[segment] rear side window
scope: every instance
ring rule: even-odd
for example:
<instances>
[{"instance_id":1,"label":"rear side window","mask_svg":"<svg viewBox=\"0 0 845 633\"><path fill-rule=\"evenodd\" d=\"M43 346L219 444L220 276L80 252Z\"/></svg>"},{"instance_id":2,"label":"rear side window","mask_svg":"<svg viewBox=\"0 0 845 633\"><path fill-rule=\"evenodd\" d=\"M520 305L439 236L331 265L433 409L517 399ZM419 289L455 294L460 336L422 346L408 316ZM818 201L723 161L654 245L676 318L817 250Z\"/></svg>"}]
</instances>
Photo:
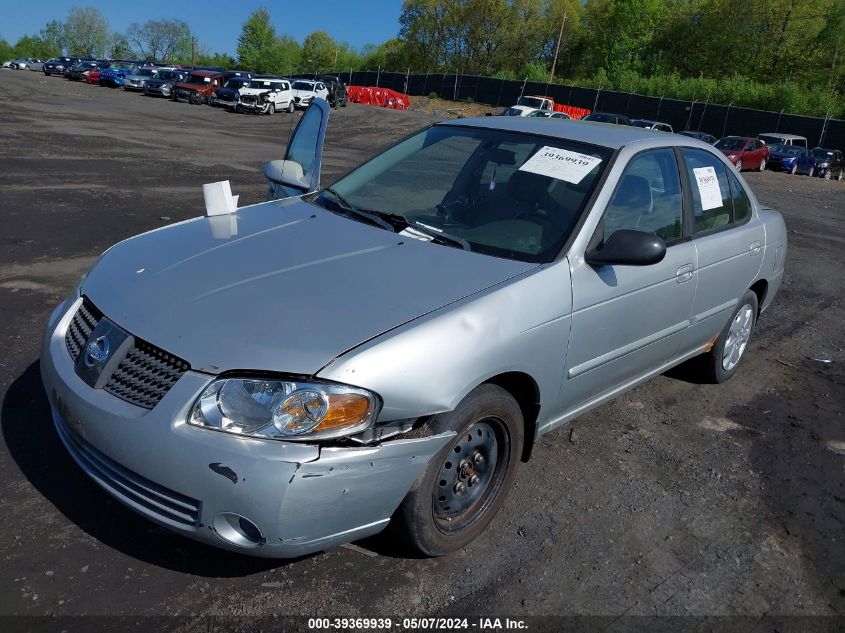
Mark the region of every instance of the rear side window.
<instances>
[{"instance_id":1,"label":"rear side window","mask_svg":"<svg viewBox=\"0 0 845 633\"><path fill-rule=\"evenodd\" d=\"M694 233L701 233L744 222L751 216L751 202L744 188L735 174L728 170L719 159L705 151L691 148L682 148L692 192L694 216Z\"/></svg>"}]
</instances>

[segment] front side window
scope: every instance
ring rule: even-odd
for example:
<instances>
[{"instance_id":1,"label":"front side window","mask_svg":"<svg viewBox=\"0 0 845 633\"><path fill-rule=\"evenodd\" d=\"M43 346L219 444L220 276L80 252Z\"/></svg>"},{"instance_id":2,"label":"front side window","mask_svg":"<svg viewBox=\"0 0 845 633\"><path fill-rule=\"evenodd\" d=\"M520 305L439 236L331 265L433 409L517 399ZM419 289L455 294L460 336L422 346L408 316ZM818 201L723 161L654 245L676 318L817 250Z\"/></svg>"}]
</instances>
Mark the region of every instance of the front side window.
<instances>
[{"instance_id":1,"label":"front side window","mask_svg":"<svg viewBox=\"0 0 845 633\"><path fill-rule=\"evenodd\" d=\"M635 156L627 166L603 218L605 241L617 230L624 229L652 232L668 243L681 238L683 213L681 187L676 158L672 149L658 149L644 152Z\"/></svg>"},{"instance_id":2,"label":"front side window","mask_svg":"<svg viewBox=\"0 0 845 633\"><path fill-rule=\"evenodd\" d=\"M699 233L723 227L729 225L732 220L732 196L725 165L716 157L706 151L690 148L682 148L692 192L694 216L694 232Z\"/></svg>"},{"instance_id":3,"label":"front side window","mask_svg":"<svg viewBox=\"0 0 845 633\"><path fill-rule=\"evenodd\" d=\"M494 130L453 126L435 126L393 147L360 167L333 185L332 189L350 206L388 218L398 230L419 226L423 232L445 233L465 243L473 251L523 261L551 261L568 238L610 157L611 150L562 139L531 136ZM320 194L313 202L336 211L337 198L329 191Z\"/></svg>"}]
</instances>

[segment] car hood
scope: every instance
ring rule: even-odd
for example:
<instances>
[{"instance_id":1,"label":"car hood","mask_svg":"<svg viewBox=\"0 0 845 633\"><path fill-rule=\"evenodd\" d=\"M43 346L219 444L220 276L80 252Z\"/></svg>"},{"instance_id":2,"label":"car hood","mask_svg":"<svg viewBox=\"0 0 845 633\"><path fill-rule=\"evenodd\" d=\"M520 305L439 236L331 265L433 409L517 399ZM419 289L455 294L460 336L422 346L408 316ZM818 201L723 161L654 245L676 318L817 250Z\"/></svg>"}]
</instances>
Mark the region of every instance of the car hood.
<instances>
[{"instance_id":1,"label":"car hood","mask_svg":"<svg viewBox=\"0 0 845 633\"><path fill-rule=\"evenodd\" d=\"M147 233L120 243L107 251L85 280L82 291L107 317L134 335L188 361L194 369L214 373L230 370L263 370L313 376L332 359L363 342L425 314L535 268L537 264L507 260L416 240L343 217L296 198L251 206L231 215L198 218Z\"/></svg>"},{"instance_id":2,"label":"car hood","mask_svg":"<svg viewBox=\"0 0 845 633\"><path fill-rule=\"evenodd\" d=\"M315 96L318 94L312 90L292 89L292 95L302 97L307 96Z\"/></svg>"},{"instance_id":3,"label":"car hood","mask_svg":"<svg viewBox=\"0 0 845 633\"><path fill-rule=\"evenodd\" d=\"M239 94L244 95L259 95L265 93L269 93L271 89L258 89L246 88L242 88L238 90Z\"/></svg>"}]
</instances>

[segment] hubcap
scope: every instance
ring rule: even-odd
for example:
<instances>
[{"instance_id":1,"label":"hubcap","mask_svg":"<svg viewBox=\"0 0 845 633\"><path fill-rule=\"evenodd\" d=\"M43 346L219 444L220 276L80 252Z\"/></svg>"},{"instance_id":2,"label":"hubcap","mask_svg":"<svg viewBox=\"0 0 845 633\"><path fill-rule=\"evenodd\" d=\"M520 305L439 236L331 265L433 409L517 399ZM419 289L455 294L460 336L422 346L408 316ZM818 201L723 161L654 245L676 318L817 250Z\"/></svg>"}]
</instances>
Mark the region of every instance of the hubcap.
<instances>
[{"instance_id":1,"label":"hubcap","mask_svg":"<svg viewBox=\"0 0 845 633\"><path fill-rule=\"evenodd\" d=\"M732 321L724 347L722 366L725 371L730 371L734 369L740 360L749 340L753 324L753 309L751 305L745 304L736 315Z\"/></svg>"},{"instance_id":2,"label":"hubcap","mask_svg":"<svg viewBox=\"0 0 845 633\"><path fill-rule=\"evenodd\" d=\"M454 440L441 464L433 494L433 510L437 525L444 532L457 531L470 524L483 513L500 488L504 477L508 459L509 443L507 433L502 422L495 418L487 418L472 425Z\"/></svg>"}]
</instances>

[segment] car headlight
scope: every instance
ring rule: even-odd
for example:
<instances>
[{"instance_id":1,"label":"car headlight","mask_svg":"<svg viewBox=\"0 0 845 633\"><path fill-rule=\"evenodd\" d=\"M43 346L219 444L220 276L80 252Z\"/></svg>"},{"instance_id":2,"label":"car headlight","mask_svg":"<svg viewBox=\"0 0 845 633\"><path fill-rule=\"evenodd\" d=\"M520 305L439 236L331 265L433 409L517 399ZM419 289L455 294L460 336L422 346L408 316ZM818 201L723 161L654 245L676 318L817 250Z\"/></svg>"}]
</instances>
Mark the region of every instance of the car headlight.
<instances>
[{"instance_id":1,"label":"car headlight","mask_svg":"<svg viewBox=\"0 0 845 633\"><path fill-rule=\"evenodd\" d=\"M192 407L188 419L189 424L209 429L258 438L303 441L351 435L365 429L373 423L378 401L375 395L365 390L349 386L318 382L256 378L224 378L214 380L202 393Z\"/></svg>"}]
</instances>

